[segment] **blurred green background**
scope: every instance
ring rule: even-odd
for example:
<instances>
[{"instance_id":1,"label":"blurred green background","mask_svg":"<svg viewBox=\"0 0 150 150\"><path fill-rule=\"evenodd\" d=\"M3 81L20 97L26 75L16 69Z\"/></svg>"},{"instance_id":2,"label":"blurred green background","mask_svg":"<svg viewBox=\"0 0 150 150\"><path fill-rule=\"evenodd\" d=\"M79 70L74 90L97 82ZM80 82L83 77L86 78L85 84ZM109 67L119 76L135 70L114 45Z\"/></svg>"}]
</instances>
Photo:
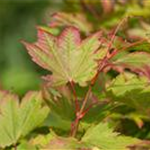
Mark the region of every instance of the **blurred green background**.
<instances>
[{"instance_id":1,"label":"blurred green background","mask_svg":"<svg viewBox=\"0 0 150 150\"><path fill-rule=\"evenodd\" d=\"M26 91L31 90L35 90L39 88L41 80L39 77L47 72L36 65L32 62L24 47L19 41L23 39L27 41L34 42L36 39L36 25L42 25L48 23L48 19L51 13L55 12L62 6L62 2L59 0L54 1L50 0L17 0L19 1L13 0L0 0L0 88L10 90L17 93L21 95L25 93Z\"/></svg>"}]
</instances>

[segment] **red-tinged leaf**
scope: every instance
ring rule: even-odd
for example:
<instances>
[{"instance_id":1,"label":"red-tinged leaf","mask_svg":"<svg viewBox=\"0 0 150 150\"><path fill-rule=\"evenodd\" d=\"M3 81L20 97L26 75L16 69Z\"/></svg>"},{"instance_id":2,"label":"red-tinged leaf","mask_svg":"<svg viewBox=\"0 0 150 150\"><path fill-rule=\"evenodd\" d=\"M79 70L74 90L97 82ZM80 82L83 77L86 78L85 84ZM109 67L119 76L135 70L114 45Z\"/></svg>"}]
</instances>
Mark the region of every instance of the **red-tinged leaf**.
<instances>
[{"instance_id":1,"label":"red-tinged leaf","mask_svg":"<svg viewBox=\"0 0 150 150\"><path fill-rule=\"evenodd\" d=\"M61 12L53 14L52 20L50 24L50 27L54 27L67 26L73 26L79 29L87 34L89 34L92 29L92 25L88 22L85 15L81 13L76 13L72 14Z\"/></svg>"},{"instance_id":2,"label":"red-tinged leaf","mask_svg":"<svg viewBox=\"0 0 150 150\"><path fill-rule=\"evenodd\" d=\"M149 68L150 64L150 54L145 52L133 52L135 53L130 53L123 56L118 59L114 62L114 65L118 67L118 66L123 68L123 69L127 68L131 70L132 71L139 73L140 75L144 75L148 77L149 79L150 75L150 68L149 70L150 66Z\"/></svg>"},{"instance_id":3,"label":"red-tinged leaf","mask_svg":"<svg viewBox=\"0 0 150 150\"><path fill-rule=\"evenodd\" d=\"M38 40L39 41L34 44L30 44L25 42L23 42L32 58L32 60L42 67L52 72L52 76L49 76L45 78L50 81L53 86L57 86L65 84L68 82L74 81L75 83L79 83L80 85L84 85L93 78L97 71L96 67L98 66L96 59L102 59L104 56L104 50L98 50L100 45L100 41L99 40L101 36L101 32L98 32L81 41L80 34L78 29L74 27L66 27L58 37L52 35L44 30L40 30L38 33Z\"/></svg>"}]
</instances>

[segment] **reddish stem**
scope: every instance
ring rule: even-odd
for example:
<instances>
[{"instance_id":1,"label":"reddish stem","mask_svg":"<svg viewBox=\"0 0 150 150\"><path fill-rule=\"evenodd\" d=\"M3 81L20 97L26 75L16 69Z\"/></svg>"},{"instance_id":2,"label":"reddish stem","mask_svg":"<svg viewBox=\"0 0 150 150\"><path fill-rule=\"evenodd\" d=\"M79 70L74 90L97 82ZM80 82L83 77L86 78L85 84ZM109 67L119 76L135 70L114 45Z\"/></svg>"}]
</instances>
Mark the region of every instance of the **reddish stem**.
<instances>
[{"instance_id":1,"label":"reddish stem","mask_svg":"<svg viewBox=\"0 0 150 150\"><path fill-rule=\"evenodd\" d=\"M80 107L79 104L76 92L75 87L73 81L70 82L70 83L72 90L75 100L75 108L76 114L78 112Z\"/></svg>"},{"instance_id":2,"label":"reddish stem","mask_svg":"<svg viewBox=\"0 0 150 150\"><path fill-rule=\"evenodd\" d=\"M76 114L76 118L73 124L72 131L71 132L71 136L75 137L78 129L80 120L84 117L83 113L87 102L91 91L91 85L90 85L88 90L83 101L82 105L80 109Z\"/></svg>"},{"instance_id":3,"label":"reddish stem","mask_svg":"<svg viewBox=\"0 0 150 150\"><path fill-rule=\"evenodd\" d=\"M146 39L142 39L142 40L132 43L128 46L126 47L124 47L119 50L115 49L110 55L108 58L109 58L109 59L113 57L119 52L121 52L127 49L137 45L145 41L146 41Z\"/></svg>"},{"instance_id":4,"label":"reddish stem","mask_svg":"<svg viewBox=\"0 0 150 150\"><path fill-rule=\"evenodd\" d=\"M14 144L13 148L14 146L14 150L17 150L17 144Z\"/></svg>"},{"instance_id":5,"label":"reddish stem","mask_svg":"<svg viewBox=\"0 0 150 150\"><path fill-rule=\"evenodd\" d=\"M146 39L142 39L142 40L132 43L130 45L119 50L120 51L126 50L126 49L137 45L145 41L148 41Z\"/></svg>"},{"instance_id":6,"label":"reddish stem","mask_svg":"<svg viewBox=\"0 0 150 150\"><path fill-rule=\"evenodd\" d=\"M76 118L74 122L72 124L71 132L71 136L75 137L78 130L80 120L82 119L89 110L91 107L91 106L85 110L84 110L85 108L89 97L92 89L92 87L95 83L98 77L100 72L107 66L107 62L110 57L109 58L110 53L109 55L109 50L110 50L114 41L116 34L120 28L122 24L127 18L127 17L123 19L119 24L115 30L112 36L107 50L108 50L107 56L102 60L99 66L98 71L94 78L91 81L91 83L87 92L83 101L82 105L80 109L77 108L79 108L76 92L74 88L73 82L70 82L72 88L76 103Z\"/></svg>"},{"instance_id":7,"label":"reddish stem","mask_svg":"<svg viewBox=\"0 0 150 150\"><path fill-rule=\"evenodd\" d=\"M108 59L104 58L102 62L102 64L100 68L98 70L97 74L95 76L91 81L91 83L87 92L84 99L81 107L79 111L76 112L76 118L74 122L72 123L71 136L75 137L78 129L80 120L82 119L89 110L91 107L89 107L89 108L85 110L86 105L92 89L92 87L95 83L97 79L99 74L105 67L105 61Z\"/></svg>"},{"instance_id":8,"label":"reddish stem","mask_svg":"<svg viewBox=\"0 0 150 150\"><path fill-rule=\"evenodd\" d=\"M110 50L115 39L115 37L122 24L125 22L128 17L124 17L126 18L123 18L119 24L117 26L114 32L111 37L110 42L108 46L108 56L109 54L109 50Z\"/></svg>"}]
</instances>

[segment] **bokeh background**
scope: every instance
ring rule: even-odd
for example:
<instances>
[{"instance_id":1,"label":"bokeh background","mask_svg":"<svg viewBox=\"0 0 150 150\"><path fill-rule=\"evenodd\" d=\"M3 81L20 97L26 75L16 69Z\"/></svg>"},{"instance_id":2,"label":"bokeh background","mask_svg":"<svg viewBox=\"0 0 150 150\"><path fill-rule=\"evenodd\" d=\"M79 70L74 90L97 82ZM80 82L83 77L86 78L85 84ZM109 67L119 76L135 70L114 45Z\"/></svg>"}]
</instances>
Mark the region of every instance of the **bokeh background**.
<instances>
[{"instance_id":1,"label":"bokeh background","mask_svg":"<svg viewBox=\"0 0 150 150\"><path fill-rule=\"evenodd\" d=\"M35 90L39 88L41 80L39 75L46 73L46 72L32 62L29 56L20 41L23 39L32 42L36 41L36 25L47 24L50 20L48 19L52 13L58 10L63 7L63 2L59 0L54 1L52 0L0 0L0 57L0 85L1 89L5 89L13 91L19 93L20 95L24 94L28 90Z\"/></svg>"},{"instance_id":2,"label":"bokeh background","mask_svg":"<svg viewBox=\"0 0 150 150\"><path fill-rule=\"evenodd\" d=\"M41 83L41 75L47 74L47 71L42 69L32 62L24 47L19 40L23 39L30 42L34 42L36 39L36 25L44 25L49 23L51 19L51 14L60 11L75 12L79 12L86 13L86 17L93 23L93 31L103 27L107 29L111 27L116 25L120 19L128 13L138 15L142 15L149 23L150 9L150 3L147 2L148 0L100 0L37 0L0 0L0 88L13 91L21 95L30 90L35 90L39 88ZM133 27L137 27L135 33L142 32L138 30L139 22L133 21L131 25ZM101 2L105 1L106 3Z\"/></svg>"}]
</instances>

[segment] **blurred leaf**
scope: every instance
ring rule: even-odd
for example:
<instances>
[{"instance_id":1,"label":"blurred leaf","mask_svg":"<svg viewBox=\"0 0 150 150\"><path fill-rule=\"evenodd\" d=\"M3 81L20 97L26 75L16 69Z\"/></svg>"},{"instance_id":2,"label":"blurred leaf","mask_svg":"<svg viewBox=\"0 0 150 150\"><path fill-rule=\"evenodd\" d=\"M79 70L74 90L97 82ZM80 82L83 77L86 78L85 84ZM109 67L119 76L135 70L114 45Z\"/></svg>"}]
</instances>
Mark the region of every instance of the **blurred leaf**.
<instances>
[{"instance_id":1,"label":"blurred leaf","mask_svg":"<svg viewBox=\"0 0 150 150\"><path fill-rule=\"evenodd\" d=\"M53 89L52 91L52 89L49 91L45 90L44 97L46 98L44 98L46 102L50 109L50 113L47 119L46 120L45 125L56 128L67 131L69 131L71 127L71 124L75 117L75 111L74 102L70 97L70 99L65 97L57 91Z\"/></svg>"},{"instance_id":2,"label":"blurred leaf","mask_svg":"<svg viewBox=\"0 0 150 150\"><path fill-rule=\"evenodd\" d=\"M117 100L115 101L121 102L127 105L132 108L136 109L140 114L149 115L150 109L149 110L150 96L150 87L147 79L143 77L139 77L133 74L127 74L123 75L124 74L117 76L116 79L113 80L111 84L107 89L108 93L108 96L113 100Z\"/></svg>"},{"instance_id":3,"label":"blurred leaf","mask_svg":"<svg viewBox=\"0 0 150 150\"><path fill-rule=\"evenodd\" d=\"M25 141L21 141L21 143L17 146L17 150L28 150L26 149L31 150L31 149L34 150L38 150L36 147L36 146L31 145L29 142ZM10 149L13 150L15 148Z\"/></svg>"},{"instance_id":4,"label":"blurred leaf","mask_svg":"<svg viewBox=\"0 0 150 150\"><path fill-rule=\"evenodd\" d=\"M123 69L129 69L134 72L139 73L137 74L143 75L149 78L150 78L150 54L145 52L132 52L134 53L130 53L118 58L117 60L112 63L117 67L119 67Z\"/></svg>"},{"instance_id":5,"label":"blurred leaf","mask_svg":"<svg viewBox=\"0 0 150 150\"><path fill-rule=\"evenodd\" d=\"M110 109L111 111L112 107L108 102L104 102L100 103L100 102L98 103L91 108L82 120L81 122L84 122L89 124L93 124L101 121L105 119L110 113Z\"/></svg>"},{"instance_id":6,"label":"blurred leaf","mask_svg":"<svg viewBox=\"0 0 150 150\"><path fill-rule=\"evenodd\" d=\"M52 22L50 24L51 27L56 26L73 26L77 28L81 31L86 32L84 33L89 34L92 29L92 28L91 24L87 21L85 15L80 13L73 13L75 14L71 13L59 12L55 14L54 13L52 20Z\"/></svg>"},{"instance_id":7,"label":"blurred leaf","mask_svg":"<svg viewBox=\"0 0 150 150\"><path fill-rule=\"evenodd\" d=\"M150 43L148 41L144 41L144 42L138 44L138 45L128 48L126 49L130 51L131 50L137 51L141 51L150 52ZM140 36L141 36L141 35L140 34Z\"/></svg>"},{"instance_id":8,"label":"blurred leaf","mask_svg":"<svg viewBox=\"0 0 150 150\"><path fill-rule=\"evenodd\" d=\"M62 150L66 150L64 149L72 150L76 150L81 147L81 143L79 142L75 139L70 137L71 138L56 137L54 137L54 138L50 140L51 141L47 144L48 145L40 149L41 150L49 149L50 150L55 150L53 149L57 150L55 149L59 150L57 149Z\"/></svg>"},{"instance_id":9,"label":"blurred leaf","mask_svg":"<svg viewBox=\"0 0 150 150\"><path fill-rule=\"evenodd\" d=\"M46 146L49 142L50 141L54 138L54 135L51 133L44 135L40 135L40 134L36 137L30 140L30 144L38 147L42 147Z\"/></svg>"},{"instance_id":10,"label":"blurred leaf","mask_svg":"<svg viewBox=\"0 0 150 150\"><path fill-rule=\"evenodd\" d=\"M81 141L86 143L90 146L93 147L95 146L101 149L102 150L128 150L128 146L130 146L136 144L140 142L140 140L125 136L118 135L120 134L116 132L113 132L112 128L111 130L106 123L99 123L99 124L88 129L88 130L83 137Z\"/></svg>"},{"instance_id":11,"label":"blurred leaf","mask_svg":"<svg viewBox=\"0 0 150 150\"><path fill-rule=\"evenodd\" d=\"M1 90L0 95L1 98L0 103L1 103L0 108L1 113L0 116L0 132L1 130L0 139L0 146L3 147L9 146L17 143L19 139L25 136L31 132L34 129L42 124L46 117L48 112L48 110L46 107L42 107L41 104L41 96L39 92L30 92L23 98L21 103L19 103L18 97L15 95L6 92L2 92Z\"/></svg>"},{"instance_id":12,"label":"blurred leaf","mask_svg":"<svg viewBox=\"0 0 150 150\"><path fill-rule=\"evenodd\" d=\"M137 53L132 53L125 55L120 58L115 62L113 62L117 65L121 64L119 65L132 66L134 68L144 67L142 66L150 64L150 55L148 53L140 52L135 52Z\"/></svg>"}]
</instances>

